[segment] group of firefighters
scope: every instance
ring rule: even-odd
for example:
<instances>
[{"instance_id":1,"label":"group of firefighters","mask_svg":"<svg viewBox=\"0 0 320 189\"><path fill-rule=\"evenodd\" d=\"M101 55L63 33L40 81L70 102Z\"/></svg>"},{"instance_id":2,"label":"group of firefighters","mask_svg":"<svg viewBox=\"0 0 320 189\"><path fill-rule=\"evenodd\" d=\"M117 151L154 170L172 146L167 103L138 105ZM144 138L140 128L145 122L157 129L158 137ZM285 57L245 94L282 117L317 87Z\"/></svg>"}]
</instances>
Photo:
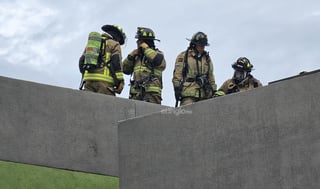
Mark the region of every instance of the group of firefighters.
<instances>
[{"instance_id":1,"label":"group of firefighters","mask_svg":"<svg viewBox=\"0 0 320 189\"><path fill-rule=\"evenodd\" d=\"M84 63L86 59L86 48L79 60L79 69L83 76L84 90L110 95L120 94L124 86L124 79L123 74L131 75L129 99L139 100L157 104L161 104L162 97L161 97L163 85L162 78L162 73L166 67L166 63L163 52L156 48L154 41L160 41L156 38L152 29L144 27L138 27L135 35L137 47L122 60L121 50L120 46L124 44L126 36L121 27L114 25L105 25L101 27L103 31L102 35L104 39L103 51L101 61L107 63L102 66L89 70L84 69ZM234 72L233 77L224 82L218 90L213 72L213 64L208 52L204 48L209 45L207 35L202 32L197 32L189 39L190 43L186 50L180 53L176 58L172 81L174 89L177 107L179 101L181 106L207 99L241 91L249 90L258 87L262 86L261 82L253 77L251 73L253 66L247 57L239 57L232 65Z\"/></svg>"}]
</instances>

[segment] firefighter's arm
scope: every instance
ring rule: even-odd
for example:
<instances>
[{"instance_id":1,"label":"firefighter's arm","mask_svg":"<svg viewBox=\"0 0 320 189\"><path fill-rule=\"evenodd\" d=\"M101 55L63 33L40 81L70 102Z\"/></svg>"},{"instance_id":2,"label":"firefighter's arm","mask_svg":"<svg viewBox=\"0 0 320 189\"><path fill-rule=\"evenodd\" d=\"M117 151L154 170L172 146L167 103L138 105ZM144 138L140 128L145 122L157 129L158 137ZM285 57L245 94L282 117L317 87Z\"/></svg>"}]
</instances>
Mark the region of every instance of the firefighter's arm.
<instances>
[{"instance_id":1,"label":"firefighter's arm","mask_svg":"<svg viewBox=\"0 0 320 189\"><path fill-rule=\"evenodd\" d=\"M115 88L114 91L119 94L120 94L123 89L124 83L124 79L122 69L122 65L121 58L122 60L120 44L118 43L114 43L113 46L110 42L109 44L110 44L109 48L112 49L111 52L110 60L109 61L111 74L114 80L114 84Z\"/></svg>"},{"instance_id":2,"label":"firefighter's arm","mask_svg":"<svg viewBox=\"0 0 320 189\"><path fill-rule=\"evenodd\" d=\"M217 90L222 91L226 94L227 94L229 86L230 81L229 83L230 80L226 80L221 86L221 87Z\"/></svg>"},{"instance_id":3,"label":"firefighter's arm","mask_svg":"<svg viewBox=\"0 0 320 189\"><path fill-rule=\"evenodd\" d=\"M165 70L166 66L166 62L164 58L164 56L162 52L158 50L154 51L156 52L156 54L155 58L151 61L151 65L149 66L153 66L153 67L158 69L162 71Z\"/></svg>"},{"instance_id":4,"label":"firefighter's arm","mask_svg":"<svg viewBox=\"0 0 320 189\"><path fill-rule=\"evenodd\" d=\"M150 66L154 67L158 67L158 66L165 64L165 63L164 56L162 52L155 50L151 48L144 42L143 42L139 45L143 52L145 57L149 60L151 64ZM164 65L164 69L165 67L165 65Z\"/></svg>"},{"instance_id":5,"label":"firefighter's arm","mask_svg":"<svg viewBox=\"0 0 320 189\"><path fill-rule=\"evenodd\" d=\"M121 80L117 88L116 90L115 88L115 92L118 94L122 94L121 93L124 87L124 80Z\"/></svg>"},{"instance_id":6,"label":"firefighter's arm","mask_svg":"<svg viewBox=\"0 0 320 189\"><path fill-rule=\"evenodd\" d=\"M123 73L129 75L133 73L135 59L138 54L138 49L133 50L128 56L127 56L123 62L122 67L123 65Z\"/></svg>"},{"instance_id":7,"label":"firefighter's arm","mask_svg":"<svg viewBox=\"0 0 320 189\"><path fill-rule=\"evenodd\" d=\"M117 91L118 90L120 86L121 90L120 91L119 95L120 94L123 88L123 84L122 87L121 89L121 87L121 83L123 83L124 79L123 73L121 67L121 62L120 58L121 58L120 54L115 54L111 56L110 65L111 63L111 72L113 72L112 74L114 73L116 77L114 82L115 82L115 86L117 87Z\"/></svg>"},{"instance_id":8,"label":"firefighter's arm","mask_svg":"<svg viewBox=\"0 0 320 189\"><path fill-rule=\"evenodd\" d=\"M122 64L121 60L122 60L120 44L118 43L112 43L114 44L108 43L111 45L107 48L113 49L111 51L110 59L110 63L113 68L114 73L115 72L117 72L121 71L121 64Z\"/></svg>"},{"instance_id":9,"label":"firefighter's arm","mask_svg":"<svg viewBox=\"0 0 320 189\"><path fill-rule=\"evenodd\" d=\"M173 82L174 91L176 102L175 107L179 106L178 105L178 102L181 101L182 97L183 83L183 73L184 59L183 61L184 54L180 54L176 59L175 66L173 73L172 84Z\"/></svg>"},{"instance_id":10,"label":"firefighter's arm","mask_svg":"<svg viewBox=\"0 0 320 189\"><path fill-rule=\"evenodd\" d=\"M181 82L183 77L182 73L183 67L183 59L184 55L182 54L181 54L176 58L175 65L175 69L174 67L172 82L175 89L180 87Z\"/></svg>"},{"instance_id":11,"label":"firefighter's arm","mask_svg":"<svg viewBox=\"0 0 320 189\"><path fill-rule=\"evenodd\" d=\"M122 55L121 57L122 53L121 50L120 45L119 43L115 43L117 44L115 45L113 51L112 49L112 54L110 58L110 64L111 64L114 72L116 76L119 81L122 80L123 80L122 65Z\"/></svg>"}]
</instances>

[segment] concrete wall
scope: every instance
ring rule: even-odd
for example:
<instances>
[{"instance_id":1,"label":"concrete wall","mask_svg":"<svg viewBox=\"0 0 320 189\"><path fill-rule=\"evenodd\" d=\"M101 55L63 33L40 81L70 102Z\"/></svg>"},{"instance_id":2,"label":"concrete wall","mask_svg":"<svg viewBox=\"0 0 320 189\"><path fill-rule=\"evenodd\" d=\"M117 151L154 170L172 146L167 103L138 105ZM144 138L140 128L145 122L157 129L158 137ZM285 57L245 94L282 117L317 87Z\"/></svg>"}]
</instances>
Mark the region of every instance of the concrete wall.
<instances>
[{"instance_id":1,"label":"concrete wall","mask_svg":"<svg viewBox=\"0 0 320 189\"><path fill-rule=\"evenodd\" d=\"M320 72L312 74L277 82L267 86L250 91L217 98L201 102L178 109L167 109L149 116L124 121L119 124L119 137L120 157L119 161L120 177L120 189L195 189L206 189L210 188L221 189L291 189L295 188L306 189L320 189L320 87Z\"/></svg>"},{"instance_id":2,"label":"concrete wall","mask_svg":"<svg viewBox=\"0 0 320 189\"><path fill-rule=\"evenodd\" d=\"M126 119L153 112L159 111L164 108L158 105L137 101L130 100L93 93L51 86L35 83L12 79L0 76L0 160L4 160L80 171L104 174L107 175L118 176L118 144L117 121Z\"/></svg>"}]
</instances>

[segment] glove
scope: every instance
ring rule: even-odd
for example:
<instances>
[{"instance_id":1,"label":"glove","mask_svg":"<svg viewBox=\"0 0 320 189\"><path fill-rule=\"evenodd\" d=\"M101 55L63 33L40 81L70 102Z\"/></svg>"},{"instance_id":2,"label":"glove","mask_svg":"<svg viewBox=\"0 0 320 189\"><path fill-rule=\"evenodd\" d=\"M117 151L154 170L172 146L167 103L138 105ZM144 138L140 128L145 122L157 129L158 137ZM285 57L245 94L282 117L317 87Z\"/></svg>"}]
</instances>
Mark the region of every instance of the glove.
<instances>
[{"instance_id":1,"label":"glove","mask_svg":"<svg viewBox=\"0 0 320 189\"><path fill-rule=\"evenodd\" d=\"M141 42L139 45L139 47L142 47L140 48L145 49L149 47L145 42Z\"/></svg>"},{"instance_id":2,"label":"glove","mask_svg":"<svg viewBox=\"0 0 320 189\"><path fill-rule=\"evenodd\" d=\"M180 92L179 87L175 88L174 89L175 94L175 98L178 102L181 98L181 90Z\"/></svg>"},{"instance_id":3,"label":"glove","mask_svg":"<svg viewBox=\"0 0 320 189\"><path fill-rule=\"evenodd\" d=\"M133 61L137 55L138 55L139 51L140 50L136 49L134 50L129 54L127 58L129 61Z\"/></svg>"},{"instance_id":4,"label":"glove","mask_svg":"<svg viewBox=\"0 0 320 189\"><path fill-rule=\"evenodd\" d=\"M223 91L219 90L215 92L214 93L213 97L215 97L224 96L225 94Z\"/></svg>"},{"instance_id":5,"label":"glove","mask_svg":"<svg viewBox=\"0 0 320 189\"><path fill-rule=\"evenodd\" d=\"M124 87L124 81L122 80L119 84L117 88L116 90L115 88L115 92L118 94L122 94L121 93Z\"/></svg>"}]
</instances>

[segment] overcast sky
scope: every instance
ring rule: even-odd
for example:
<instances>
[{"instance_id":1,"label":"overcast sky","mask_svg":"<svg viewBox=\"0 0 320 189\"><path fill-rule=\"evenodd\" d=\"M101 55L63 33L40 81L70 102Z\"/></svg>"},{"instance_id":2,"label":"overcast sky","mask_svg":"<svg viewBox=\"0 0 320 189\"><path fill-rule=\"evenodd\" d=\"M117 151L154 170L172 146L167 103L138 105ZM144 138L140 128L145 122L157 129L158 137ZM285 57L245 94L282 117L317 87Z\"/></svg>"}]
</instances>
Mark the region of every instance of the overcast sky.
<instances>
[{"instance_id":1,"label":"overcast sky","mask_svg":"<svg viewBox=\"0 0 320 189\"><path fill-rule=\"evenodd\" d=\"M92 31L101 31L101 26L105 24L116 24L123 28L127 36L126 44L122 46L123 58L136 47L134 36L138 26L152 28L160 42L156 42L156 46L164 52L167 66L163 74L164 87L162 96L164 105L174 106L175 102L171 80L176 56L187 48L188 44L187 38L191 38L194 33L201 31L208 35L210 46L205 49L209 51L214 64L214 74L218 87L234 73L230 65L240 56L246 56L254 66L253 75L265 85L269 82L295 75L302 71L312 71L320 68L320 0L270 0L266 1L250 0L182 0L178 1L170 0L151 1L147 0L102 0L82 1L72 0L68 1L36 0L0 0L0 76L8 77L73 89L78 89L81 77L78 68L78 60L86 44L88 33ZM125 77L126 86L120 97L128 99L129 87L129 76Z\"/></svg>"}]
</instances>

